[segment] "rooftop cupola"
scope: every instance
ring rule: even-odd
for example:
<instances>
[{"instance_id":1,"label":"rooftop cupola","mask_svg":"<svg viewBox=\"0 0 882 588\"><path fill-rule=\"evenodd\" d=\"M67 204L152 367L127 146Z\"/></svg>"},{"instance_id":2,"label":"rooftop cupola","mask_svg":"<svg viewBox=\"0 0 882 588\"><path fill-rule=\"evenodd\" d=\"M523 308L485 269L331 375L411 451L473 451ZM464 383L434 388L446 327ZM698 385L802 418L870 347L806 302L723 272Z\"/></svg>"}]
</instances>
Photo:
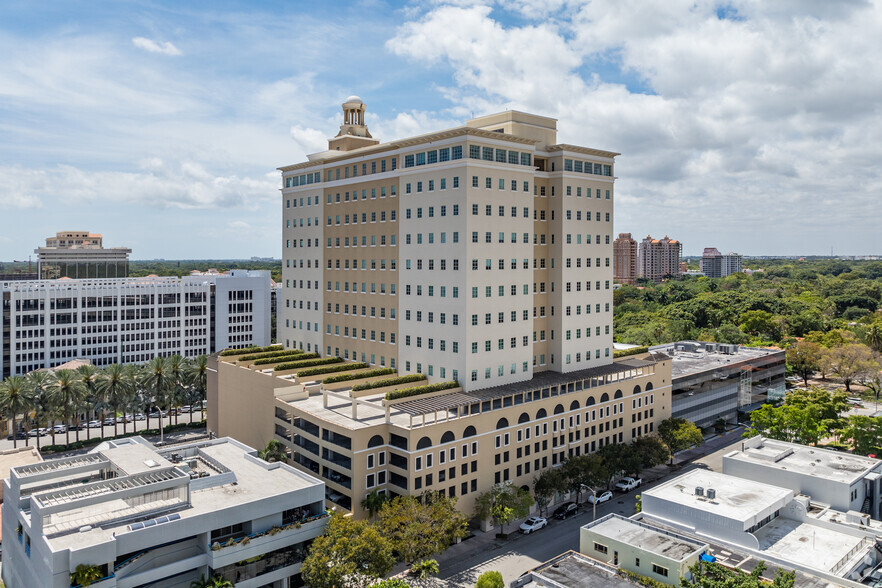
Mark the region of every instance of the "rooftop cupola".
<instances>
[{"instance_id":1,"label":"rooftop cupola","mask_svg":"<svg viewBox=\"0 0 882 588\"><path fill-rule=\"evenodd\" d=\"M353 95L347 98L342 105L343 113L343 124L341 124L339 133L329 141L329 150L347 151L379 143L379 141L373 139L365 123L365 113L366 107L363 101L357 96Z\"/></svg>"}]
</instances>

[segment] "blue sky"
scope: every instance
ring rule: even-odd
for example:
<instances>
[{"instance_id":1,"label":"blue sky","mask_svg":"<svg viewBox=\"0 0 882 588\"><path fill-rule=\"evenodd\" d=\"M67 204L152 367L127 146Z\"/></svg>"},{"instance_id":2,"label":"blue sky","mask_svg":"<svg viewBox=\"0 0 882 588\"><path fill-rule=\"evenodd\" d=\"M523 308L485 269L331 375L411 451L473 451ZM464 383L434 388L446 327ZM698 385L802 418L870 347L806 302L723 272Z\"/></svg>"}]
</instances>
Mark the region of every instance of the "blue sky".
<instances>
[{"instance_id":1,"label":"blue sky","mask_svg":"<svg viewBox=\"0 0 882 588\"><path fill-rule=\"evenodd\" d=\"M0 260L22 259L56 230L83 229L104 233L107 245L132 247L134 258L219 258L281 255L278 166L300 161L337 132L341 102L352 93L366 100L371 133L382 141L457 125L471 117L512 107L559 118L560 141L619 151L615 231L676 237L692 255L707 246L753 254L882 253L880 191L882 70L875 62L882 49L882 9L877 2L804 0L738 1L545 0L398 2L89 2L68 0L0 4L0 243Z\"/></svg>"}]
</instances>

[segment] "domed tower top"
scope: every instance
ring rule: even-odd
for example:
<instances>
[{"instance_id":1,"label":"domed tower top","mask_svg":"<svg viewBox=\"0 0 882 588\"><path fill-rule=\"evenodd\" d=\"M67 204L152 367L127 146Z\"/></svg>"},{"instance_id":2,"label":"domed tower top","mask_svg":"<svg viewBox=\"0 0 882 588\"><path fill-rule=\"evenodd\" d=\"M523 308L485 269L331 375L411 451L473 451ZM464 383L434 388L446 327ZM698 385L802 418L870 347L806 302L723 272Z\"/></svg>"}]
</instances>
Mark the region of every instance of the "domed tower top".
<instances>
[{"instance_id":1,"label":"domed tower top","mask_svg":"<svg viewBox=\"0 0 882 588\"><path fill-rule=\"evenodd\" d=\"M343 124L341 124L339 133L329 141L329 150L335 150L346 151L378 143L379 141L373 139L365 123L365 114L366 106L359 96L353 95L348 97L342 105L343 113Z\"/></svg>"}]
</instances>

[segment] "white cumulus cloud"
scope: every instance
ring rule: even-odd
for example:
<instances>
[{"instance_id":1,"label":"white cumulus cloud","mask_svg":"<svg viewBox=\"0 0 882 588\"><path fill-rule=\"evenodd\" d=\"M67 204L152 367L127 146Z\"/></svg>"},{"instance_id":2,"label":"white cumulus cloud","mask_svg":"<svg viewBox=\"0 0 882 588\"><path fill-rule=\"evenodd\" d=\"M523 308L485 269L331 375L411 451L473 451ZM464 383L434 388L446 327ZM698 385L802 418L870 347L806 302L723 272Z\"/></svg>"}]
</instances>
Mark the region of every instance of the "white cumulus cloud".
<instances>
[{"instance_id":1,"label":"white cumulus cloud","mask_svg":"<svg viewBox=\"0 0 882 588\"><path fill-rule=\"evenodd\" d=\"M181 52L175 45L168 41L162 42L158 42L154 40L143 37L132 37L132 43L137 47L152 53L158 53L171 56L177 56L181 55Z\"/></svg>"}]
</instances>

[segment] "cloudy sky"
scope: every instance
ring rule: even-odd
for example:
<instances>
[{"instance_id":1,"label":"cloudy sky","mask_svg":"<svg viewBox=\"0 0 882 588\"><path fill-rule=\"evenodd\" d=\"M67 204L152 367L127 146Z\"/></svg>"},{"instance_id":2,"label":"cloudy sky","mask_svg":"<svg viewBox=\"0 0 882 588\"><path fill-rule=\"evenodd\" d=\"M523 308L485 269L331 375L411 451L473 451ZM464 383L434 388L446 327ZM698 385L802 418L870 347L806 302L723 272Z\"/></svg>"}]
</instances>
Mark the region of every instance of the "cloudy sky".
<instances>
[{"instance_id":1,"label":"cloudy sky","mask_svg":"<svg viewBox=\"0 0 882 588\"><path fill-rule=\"evenodd\" d=\"M871 0L572 0L358 2L48 0L0 4L0 260L23 259L47 236L65 228L103 232L107 246L131 246L134 258L239 258L282 254L278 166L302 161L307 153L323 150L340 125L340 103L352 93L367 102L371 134L383 141L458 125L472 117L512 108L559 118L559 141L618 151L615 230L640 237L669 235L684 241L686 254L699 254L706 245L749 254L882 254L882 66L882 3Z\"/></svg>"}]
</instances>

